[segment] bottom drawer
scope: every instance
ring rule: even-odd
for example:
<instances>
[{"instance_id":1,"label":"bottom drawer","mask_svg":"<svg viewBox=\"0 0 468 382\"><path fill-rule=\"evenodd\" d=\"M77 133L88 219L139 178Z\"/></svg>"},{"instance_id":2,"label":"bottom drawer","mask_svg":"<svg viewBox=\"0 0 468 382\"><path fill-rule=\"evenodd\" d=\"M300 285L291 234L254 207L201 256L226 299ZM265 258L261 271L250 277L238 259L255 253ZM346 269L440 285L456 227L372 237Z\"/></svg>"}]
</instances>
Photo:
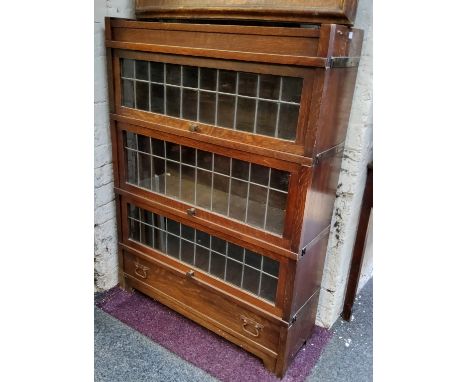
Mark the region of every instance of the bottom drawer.
<instances>
[{"instance_id":1,"label":"bottom drawer","mask_svg":"<svg viewBox=\"0 0 468 382\"><path fill-rule=\"evenodd\" d=\"M237 304L221 292L205 285L189 275L185 275L178 270L142 254L138 255L125 251L123 264L125 276L131 286L155 298L175 310L243 347L262 358L267 357L277 358L281 326L287 326L286 322L255 311L244 307ZM238 341L232 339L237 337Z\"/></svg>"}]
</instances>

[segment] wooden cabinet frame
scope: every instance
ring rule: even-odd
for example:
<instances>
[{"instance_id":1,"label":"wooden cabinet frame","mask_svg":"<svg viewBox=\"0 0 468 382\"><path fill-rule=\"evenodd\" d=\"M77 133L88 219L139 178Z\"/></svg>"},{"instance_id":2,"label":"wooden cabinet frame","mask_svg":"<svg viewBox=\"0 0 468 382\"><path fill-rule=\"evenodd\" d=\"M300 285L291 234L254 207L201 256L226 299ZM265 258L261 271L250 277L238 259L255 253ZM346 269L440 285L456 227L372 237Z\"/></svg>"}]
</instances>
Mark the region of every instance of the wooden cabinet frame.
<instances>
[{"instance_id":1,"label":"wooden cabinet frame","mask_svg":"<svg viewBox=\"0 0 468 382\"><path fill-rule=\"evenodd\" d=\"M297 352L313 331L338 179L363 36L362 31L344 26L327 24L313 29L148 22L106 18L106 42L108 61L110 120L119 240L119 278L121 286L140 290L260 357L268 368L279 376L283 376ZM303 81L296 140L290 141L238 131L197 122L197 129L190 129L192 121L121 106L120 63L121 58L285 76L302 77ZM189 204L127 183L125 151L123 141L124 130L161 140L288 172L290 176L283 235L277 235L216 213L195 206L196 214L188 214ZM280 262L275 303L270 302L202 271L195 271L195 277L184 279L186 273L191 274L192 267L153 248L129 239L128 231L127 206L128 202L145 209ZM185 288L194 293L207 293L220 299L225 309L236 315L241 311L248 316L244 322L266 319L265 324L273 331L256 341L242 330L242 320L212 320L202 309L209 311L213 307L185 300L182 292ZM164 279L177 281L177 289L161 291L162 280L153 279L157 286L124 270L124 263L133 264L127 256L143 261ZM277 343L271 344L272 332L277 338Z\"/></svg>"}]
</instances>

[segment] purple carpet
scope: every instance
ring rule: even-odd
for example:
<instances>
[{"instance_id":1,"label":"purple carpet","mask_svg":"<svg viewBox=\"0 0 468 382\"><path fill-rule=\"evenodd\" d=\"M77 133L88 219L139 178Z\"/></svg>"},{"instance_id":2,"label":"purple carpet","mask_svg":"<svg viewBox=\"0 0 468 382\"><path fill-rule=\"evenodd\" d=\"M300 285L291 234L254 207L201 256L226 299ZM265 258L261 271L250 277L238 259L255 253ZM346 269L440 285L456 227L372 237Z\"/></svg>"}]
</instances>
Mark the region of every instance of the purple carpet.
<instances>
[{"instance_id":1,"label":"purple carpet","mask_svg":"<svg viewBox=\"0 0 468 382\"><path fill-rule=\"evenodd\" d=\"M96 305L103 310L182 358L224 382L265 381L280 381L277 377L265 369L261 361L244 350L148 297L138 292L130 293L123 290L118 287L114 287L99 297ZM314 334L305 347L300 350L282 381L287 382L304 381L317 361L332 333L317 326Z\"/></svg>"}]
</instances>

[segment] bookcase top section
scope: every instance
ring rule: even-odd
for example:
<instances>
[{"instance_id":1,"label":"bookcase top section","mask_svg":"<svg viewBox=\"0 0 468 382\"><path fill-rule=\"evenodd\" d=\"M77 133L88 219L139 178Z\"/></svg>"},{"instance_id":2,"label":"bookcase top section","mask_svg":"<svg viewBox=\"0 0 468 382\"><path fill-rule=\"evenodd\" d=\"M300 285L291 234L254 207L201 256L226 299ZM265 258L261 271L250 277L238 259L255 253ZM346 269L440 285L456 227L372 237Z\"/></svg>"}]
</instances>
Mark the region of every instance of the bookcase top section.
<instances>
[{"instance_id":1,"label":"bookcase top section","mask_svg":"<svg viewBox=\"0 0 468 382\"><path fill-rule=\"evenodd\" d=\"M298 23L312 23L316 24L329 23L352 25L355 19L358 0L290 0L286 1L272 0L201 0L197 1L189 0L135 0L136 14L137 19L159 19L163 18L178 19L234 20L245 21L279 22Z\"/></svg>"}]
</instances>

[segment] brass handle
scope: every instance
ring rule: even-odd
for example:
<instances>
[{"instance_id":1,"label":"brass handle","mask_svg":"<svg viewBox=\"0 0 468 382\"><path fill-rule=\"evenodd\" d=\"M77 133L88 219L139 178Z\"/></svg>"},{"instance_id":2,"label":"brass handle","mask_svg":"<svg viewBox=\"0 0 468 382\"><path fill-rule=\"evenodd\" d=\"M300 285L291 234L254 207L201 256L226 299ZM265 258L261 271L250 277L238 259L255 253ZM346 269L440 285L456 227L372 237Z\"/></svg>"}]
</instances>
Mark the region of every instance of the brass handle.
<instances>
[{"instance_id":1,"label":"brass handle","mask_svg":"<svg viewBox=\"0 0 468 382\"><path fill-rule=\"evenodd\" d=\"M191 216L195 216L196 215L196 211L195 208L191 207L193 208L187 209L187 214Z\"/></svg>"},{"instance_id":2,"label":"brass handle","mask_svg":"<svg viewBox=\"0 0 468 382\"><path fill-rule=\"evenodd\" d=\"M200 128L199 128L198 124L194 123L191 123L189 126L189 131L194 132L200 132Z\"/></svg>"},{"instance_id":3,"label":"brass handle","mask_svg":"<svg viewBox=\"0 0 468 382\"><path fill-rule=\"evenodd\" d=\"M241 316L242 324L242 329L249 334L254 337L259 337L260 333L264 326L256 322L255 321L244 316ZM254 330L249 330L248 327L252 327L253 329Z\"/></svg>"},{"instance_id":4,"label":"brass handle","mask_svg":"<svg viewBox=\"0 0 468 382\"><path fill-rule=\"evenodd\" d=\"M147 277L147 272L149 269L149 268L139 263L135 263L135 269L134 273L140 277L144 279L148 278Z\"/></svg>"},{"instance_id":5,"label":"brass handle","mask_svg":"<svg viewBox=\"0 0 468 382\"><path fill-rule=\"evenodd\" d=\"M186 272L186 276L190 278L194 277L195 273L194 270L190 270Z\"/></svg>"}]
</instances>

